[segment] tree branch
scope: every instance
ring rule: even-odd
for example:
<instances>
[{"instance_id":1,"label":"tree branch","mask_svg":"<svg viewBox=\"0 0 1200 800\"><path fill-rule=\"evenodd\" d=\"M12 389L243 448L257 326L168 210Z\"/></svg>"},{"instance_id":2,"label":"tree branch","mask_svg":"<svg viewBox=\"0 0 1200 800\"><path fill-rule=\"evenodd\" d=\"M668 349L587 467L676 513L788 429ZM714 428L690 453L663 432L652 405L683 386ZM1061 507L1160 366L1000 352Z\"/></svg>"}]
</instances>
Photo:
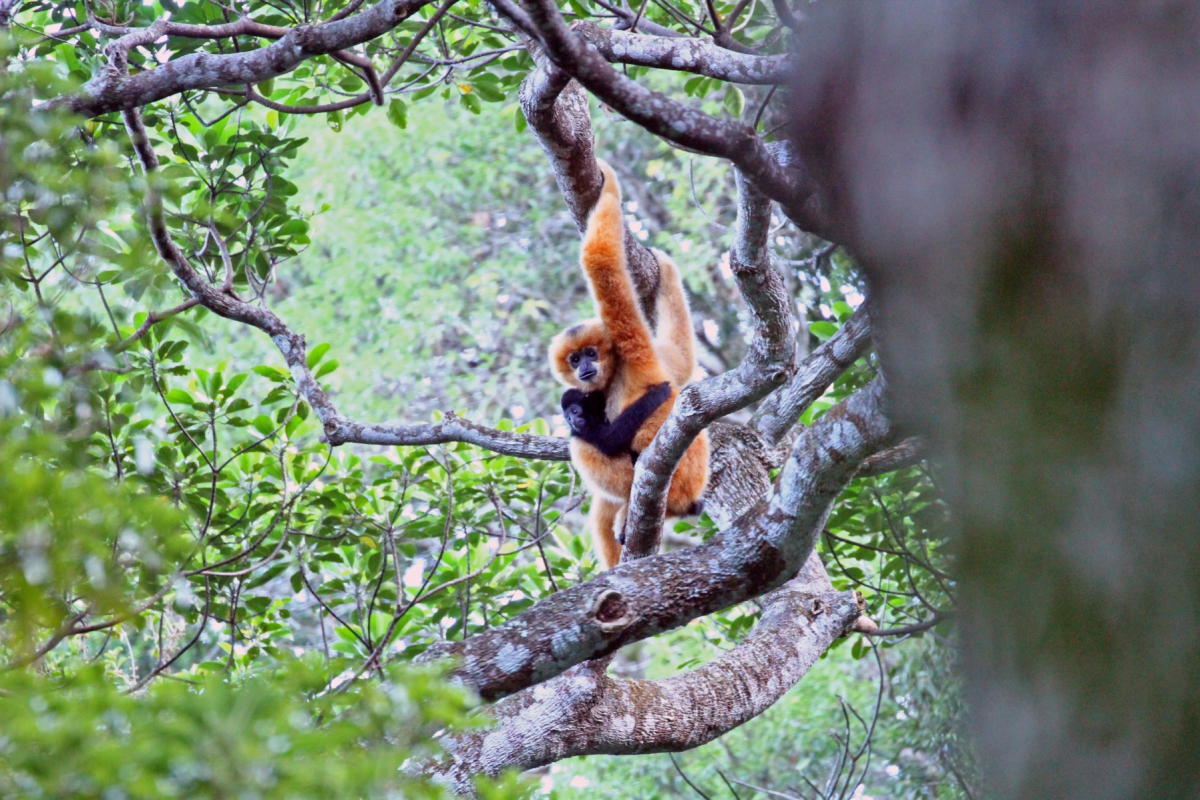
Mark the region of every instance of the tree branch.
<instances>
[{"instance_id":1,"label":"tree branch","mask_svg":"<svg viewBox=\"0 0 1200 800\"><path fill-rule=\"evenodd\" d=\"M791 312L790 301L782 276L771 266L768 242L772 203L738 171L737 176L739 204L737 237L729 260L739 289L746 303L754 335L746 357L735 369L685 388L680 394L671 413L651 444L638 458L625 527L626 539L622 559L639 559L657 552L666 510L666 496L676 464L698 434L715 420L762 398L784 384L795 370L795 320Z\"/></svg>"},{"instance_id":2,"label":"tree branch","mask_svg":"<svg viewBox=\"0 0 1200 800\"><path fill-rule=\"evenodd\" d=\"M547 156L566 204L580 232L585 230L588 217L600 194L602 178L596 163L594 137L586 93L565 72L557 68L536 44L529 48L538 66L522 82L519 93L522 109L531 128ZM625 227L625 243L627 262L643 311L652 325L655 321L655 301L659 279L657 258Z\"/></svg>"},{"instance_id":3,"label":"tree branch","mask_svg":"<svg viewBox=\"0 0 1200 800\"><path fill-rule=\"evenodd\" d=\"M927 443L919 437L909 437L890 448L874 455L865 460L857 473L857 477L877 476L896 471L920 462L926 455L928 448Z\"/></svg>"},{"instance_id":4,"label":"tree branch","mask_svg":"<svg viewBox=\"0 0 1200 800\"><path fill-rule=\"evenodd\" d=\"M768 150L766 144L751 127L740 122L715 118L673 100L661 93L651 91L621 74L579 34L568 29L553 0L527 0L529 15L539 32L551 60L611 107L652 133L683 147L702 153L730 159L763 193L785 205L785 213L806 230L819 233L827 226L812 180L804 172L783 167Z\"/></svg>"},{"instance_id":5,"label":"tree branch","mask_svg":"<svg viewBox=\"0 0 1200 800\"><path fill-rule=\"evenodd\" d=\"M578 21L571 26L610 63L620 63L693 73L735 83L754 85L777 85L786 82L789 73L788 58L784 56L759 56L742 54L720 47L710 41L680 37L653 36L604 27L589 21Z\"/></svg>"},{"instance_id":6,"label":"tree branch","mask_svg":"<svg viewBox=\"0 0 1200 800\"><path fill-rule=\"evenodd\" d=\"M809 355L787 386L767 399L755 414L753 424L772 444L779 443L808 407L826 391L833 381L858 359L871 344L870 322L864 303L839 331Z\"/></svg>"},{"instance_id":7,"label":"tree branch","mask_svg":"<svg viewBox=\"0 0 1200 800\"><path fill-rule=\"evenodd\" d=\"M619 755L684 751L708 742L761 714L799 681L834 640L848 631L861 612L854 592L835 592L820 561L813 553L798 576L764 597L763 615L755 629L736 648L704 666L679 676L657 681L615 679L606 675L604 663L590 662L575 667L555 679L500 702L488 711L498 722L493 728L451 737L445 744L447 755L427 769L461 793L470 793L472 776L482 773L494 776L510 766L525 770L573 756L601 753Z\"/></svg>"},{"instance_id":8,"label":"tree branch","mask_svg":"<svg viewBox=\"0 0 1200 800\"><path fill-rule=\"evenodd\" d=\"M164 63L146 71L130 75L119 56L86 83L78 93L58 100L73 111L87 117L137 108L184 91L255 84L289 72L305 60L317 55L336 54L387 33L427 4L430 0L382 0L375 5L351 17L313 26L305 25L286 30L277 41L264 47L244 52L224 54L196 53ZM106 51L118 46L123 53L136 43L151 42L168 33L170 22L158 20L146 29L123 30L123 40L109 45ZM243 20L228 25L245 27L248 34L268 37L278 32L274 27ZM188 35L196 36L218 26L187 26Z\"/></svg>"}]
</instances>

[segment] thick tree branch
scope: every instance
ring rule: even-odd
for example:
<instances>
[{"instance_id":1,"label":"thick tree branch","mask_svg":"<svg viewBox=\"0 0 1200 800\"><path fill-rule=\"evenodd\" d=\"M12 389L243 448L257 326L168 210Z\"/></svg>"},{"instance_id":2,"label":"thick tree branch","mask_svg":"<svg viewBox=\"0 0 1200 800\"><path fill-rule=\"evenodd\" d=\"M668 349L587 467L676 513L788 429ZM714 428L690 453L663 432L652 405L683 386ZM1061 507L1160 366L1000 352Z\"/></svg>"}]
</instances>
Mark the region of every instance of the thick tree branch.
<instances>
[{"instance_id":1,"label":"thick tree branch","mask_svg":"<svg viewBox=\"0 0 1200 800\"><path fill-rule=\"evenodd\" d=\"M764 597L762 617L755 629L736 648L702 667L679 676L657 681L616 679L607 675L602 661L578 665L557 678L508 698L488 711L498 722L493 728L452 737L446 744L447 756L427 769L462 793L470 793L472 775L496 775L507 768L529 769L573 756L602 753L620 755L682 751L702 745L762 713L796 684L837 637L846 633L861 613L855 594L835 591L818 557L810 555L800 575Z\"/></svg>"},{"instance_id":2,"label":"thick tree branch","mask_svg":"<svg viewBox=\"0 0 1200 800\"><path fill-rule=\"evenodd\" d=\"M465 441L508 455L555 460L568 460L566 439L503 432L474 424L451 413L438 423L419 425L375 425L356 423L341 416L308 367L305 337L293 332L269 309L240 300L232 290L214 286L189 263L172 238L166 224L162 197L157 187L158 160L144 128L140 108L123 111L123 118L134 149L145 173L145 205L148 225L156 250L188 292L205 308L219 316L257 328L270 336L283 356L299 391L321 420L326 440L335 445L350 442L396 445L417 445Z\"/></svg>"},{"instance_id":3,"label":"thick tree branch","mask_svg":"<svg viewBox=\"0 0 1200 800\"><path fill-rule=\"evenodd\" d=\"M742 54L721 47L710 41L684 37L670 38L662 36L654 36L602 27L591 21L579 21L571 26L610 63L620 63L693 73L735 83L754 85L776 85L784 83L789 76L788 58L784 56L759 56Z\"/></svg>"},{"instance_id":4,"label":"thick tree branch","mask_svg":"<svg viewBox=\"0 0 1200 800\"><path fill-rule=\"evenodd\" d=\"M450 655L458 658L455 674L487 699L496 699L557 676L578 663L612 653L624 645L678 627L690 621L777 588L796 574L810 555L833 503L866 457L889 445L895 434L884 405L884 384L878 379L823 415L813 426L802 431L769 499L762 500L726 531L715 536L701 546L623 563L586 583L564 589L505 624L462 641L437 644L422 655L422 661Z\"/></svg>"},{"instance_id":5,"label":"thick tree branch","mask_svg":"<svg viewBox=\"0 0 1200 800\"><path fill-rule=\"evenodd\" d=\"M895 445L870 457L863 462L856 477L867 477L881 475L899 470L917 463L926 457L928 449L927 443L919 437L909 437Z\"/></svg>"},{"instance_id":6,"label":"thick tree branch","mask_svg":"<svg viewBox=\"0 0 1200 800\"><path fill-rule=\"evenodd\" d=\"M146 71L129 75L122 58L111 59L109 64L84 85L78 93L60 100L73 111L88 117L140 107L184 91L256 84L291 71L309 57L328 54L348 55L340 52L383 35L410 17L430 0L382 0L375 5L351 17L313 26L299 26L288 30L274 43L254 50L225 54L197 53L172 60ZM171 23L159 19L146 29L124 30L123 40L110 44L108 50L118 47L125 52L136 43L152 42L168 32ZM273 36L278 30L244 20L228 24L246 27L249 35ZM178 35L199 36L206 26L186 26L187 32Z\"/></svg>"}]
</instances>

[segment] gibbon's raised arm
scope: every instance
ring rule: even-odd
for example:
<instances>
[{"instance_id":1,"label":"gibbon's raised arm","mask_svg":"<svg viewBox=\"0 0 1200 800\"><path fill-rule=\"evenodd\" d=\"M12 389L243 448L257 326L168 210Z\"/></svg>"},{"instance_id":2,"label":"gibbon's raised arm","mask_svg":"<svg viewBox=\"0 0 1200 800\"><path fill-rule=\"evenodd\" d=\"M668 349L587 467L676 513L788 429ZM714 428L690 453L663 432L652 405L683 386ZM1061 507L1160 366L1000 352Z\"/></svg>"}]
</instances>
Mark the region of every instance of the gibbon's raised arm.
<instances>
[{"instance_id":1,"label":"gibbon's raised arm","mask_svg":"<svg viewBox=\"0 0 1200 800\"><path fill-rule=\"evenodd\" d=\"M600 197L589 218L581 251L581 264L590 284L600 318L620 357L636 374L645 377L647 383L659 383L666 378L654 349L651 331L641 311L626 265L623 218L619 185L615 174L608 164L598 159L598 163L605 180Z\"/></svg>"}]
</instances>

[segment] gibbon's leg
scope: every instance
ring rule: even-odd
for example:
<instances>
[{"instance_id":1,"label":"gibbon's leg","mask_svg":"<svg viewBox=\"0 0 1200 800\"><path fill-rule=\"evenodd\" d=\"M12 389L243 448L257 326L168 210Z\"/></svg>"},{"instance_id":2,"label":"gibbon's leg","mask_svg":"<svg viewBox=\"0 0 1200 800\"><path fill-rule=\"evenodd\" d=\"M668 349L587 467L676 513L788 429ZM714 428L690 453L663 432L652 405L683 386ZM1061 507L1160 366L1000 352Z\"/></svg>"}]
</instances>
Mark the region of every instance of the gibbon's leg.
<instances>
[{"instance_id":1,"label":"gibbon's leg","mask_svg":"<svg viewBox=\"0 0 1200 800\"><path fill-rule=\"evenodd\" d=\"M695 505L705 490L709 474L709 447L707 431L702 431L685 453L674 474L668 491L667 504L667 514L671 516L687 516L695 513Z\"/></svg>"},{"instance_id":2,"label":"gibbon's leg","mask_svg":"<svg viewBox=\"0 0 1200 800\"><path fill-rule=\"evenodd\" d=\"M668 256L660 251L654 250L660 270L660 282L656 302L657 327L655 332L654 347L668 375L677 388L681 388L691 381L697 367L695 335L689 308L678 268Z\"/></svg>"},{"instance_id":3,"label":"gibbon's leg","mask_svg":"<svg viewBox=\"0 0 1200 800\"><path fill-rule=\"evenodd\" d=\"M622 548L617 541L614 524L617 516L625 507L626 503L622 501L616 501L601 494L594 494L589 519L595 549L603 569L610 569L619 562Z\"/></svg>"}]
</instances>

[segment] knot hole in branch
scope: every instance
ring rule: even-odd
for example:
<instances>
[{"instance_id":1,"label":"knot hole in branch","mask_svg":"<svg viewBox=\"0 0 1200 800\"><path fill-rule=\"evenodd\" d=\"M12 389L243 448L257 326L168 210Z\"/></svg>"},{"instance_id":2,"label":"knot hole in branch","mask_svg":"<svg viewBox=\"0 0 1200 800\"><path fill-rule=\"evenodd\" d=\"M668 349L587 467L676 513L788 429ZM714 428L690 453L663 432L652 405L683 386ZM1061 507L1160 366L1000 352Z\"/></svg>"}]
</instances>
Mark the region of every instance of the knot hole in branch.
<instances>
[{"instance_id":1,"label":"knot hole in branch","mask_svg":"<svg viewBox=\"0 0 1200 800\"><path fill-rule=\"evenodd\" d=\"M602 631L606 633L623 629L631 623L633 618L632 612L621 593L610 588L602 591L597 595L590 614L599 622Z\"/></svg>"}]
</instances>

